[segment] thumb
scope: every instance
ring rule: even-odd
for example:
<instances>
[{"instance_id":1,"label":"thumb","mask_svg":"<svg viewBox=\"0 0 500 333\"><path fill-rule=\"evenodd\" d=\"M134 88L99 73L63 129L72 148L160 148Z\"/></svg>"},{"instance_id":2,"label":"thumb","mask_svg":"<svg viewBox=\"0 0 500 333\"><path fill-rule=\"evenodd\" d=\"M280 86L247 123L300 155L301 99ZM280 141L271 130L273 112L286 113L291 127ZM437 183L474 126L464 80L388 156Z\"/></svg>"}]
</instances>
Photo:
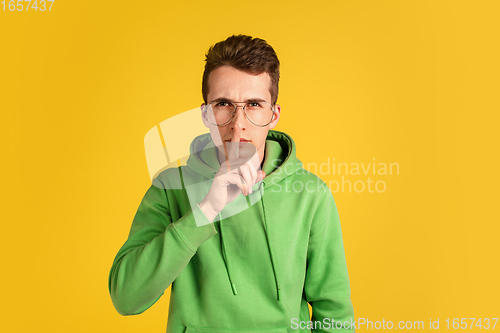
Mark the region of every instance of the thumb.
<instances>
[{"instance_id":1,"label":"thumb","mask_svg":"<svg viewBox=\"0 0 500 333\"><path fill-rule=\"evenodd\" d=\"M259 170L257 175L257 179L256 182L259 182L265 178L266 174L263 170Z\"/></svg>"}]
</instances>

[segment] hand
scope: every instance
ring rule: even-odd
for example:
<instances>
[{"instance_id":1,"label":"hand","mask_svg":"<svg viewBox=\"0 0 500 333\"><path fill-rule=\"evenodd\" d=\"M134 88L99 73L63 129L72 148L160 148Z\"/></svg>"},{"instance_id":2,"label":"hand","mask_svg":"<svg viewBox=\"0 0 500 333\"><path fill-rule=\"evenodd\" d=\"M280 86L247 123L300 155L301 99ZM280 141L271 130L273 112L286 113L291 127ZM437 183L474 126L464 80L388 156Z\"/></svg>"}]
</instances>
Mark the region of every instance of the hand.
<instances>
[{"instance_id":1,"label":"hand","mask_svg":"<svg viewBox=\"0 0 500 333\"><path fill-rule=\"evenodd\" d=\"M216 215L229 203L235 200L241 192L245 196L253 192L252 187L263 179L266 175L263 171L258 169L260 163L256 148L250 143L240 142L241 134L241 128L235 126L231 142L223 142L225 151L226 159L221 165L214 179L207 196L198 204L209 220L213 221Z\"/></svg>"}]
</instances>

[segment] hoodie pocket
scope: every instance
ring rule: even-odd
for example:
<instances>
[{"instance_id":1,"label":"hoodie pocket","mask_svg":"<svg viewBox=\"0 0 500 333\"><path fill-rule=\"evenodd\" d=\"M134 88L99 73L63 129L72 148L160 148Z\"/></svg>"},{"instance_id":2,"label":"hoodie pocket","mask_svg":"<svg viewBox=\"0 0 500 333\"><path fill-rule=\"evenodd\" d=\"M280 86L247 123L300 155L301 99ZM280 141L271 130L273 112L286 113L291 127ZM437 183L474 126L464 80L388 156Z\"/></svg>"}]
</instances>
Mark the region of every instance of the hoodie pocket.
<instances>
[{"instance_id":1,"label":"hoodie pocket","mask_svg":"<svg viewBox=\"0 0 500 333\"><path fill-rule=\"evenodd\" d=\"M287 328L281 327L283 328L265 329L236 329L214 328L200 328L189 326L185 329L185 333L287 333Z\"/></svg>"}]
</instances>

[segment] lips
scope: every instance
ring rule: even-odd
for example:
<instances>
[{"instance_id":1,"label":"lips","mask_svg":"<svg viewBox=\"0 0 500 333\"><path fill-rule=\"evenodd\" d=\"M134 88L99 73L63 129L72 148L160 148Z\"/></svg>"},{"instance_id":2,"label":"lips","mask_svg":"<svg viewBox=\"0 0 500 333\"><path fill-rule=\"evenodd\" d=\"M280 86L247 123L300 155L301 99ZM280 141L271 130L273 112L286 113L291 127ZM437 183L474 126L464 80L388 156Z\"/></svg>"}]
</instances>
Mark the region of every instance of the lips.
<instances>
[{"instance_id":1,"label":"lips","mask_svg":"<svg viewBox=\"0 0 500 333\"><path fill-rule=\"evenodd\" d=\"M251 142L249 140L245 139L240 139L240 142ZM231 139L227 139L229 140L224 140L227 142L231 142Z\"/></svg>"}]
</instances>

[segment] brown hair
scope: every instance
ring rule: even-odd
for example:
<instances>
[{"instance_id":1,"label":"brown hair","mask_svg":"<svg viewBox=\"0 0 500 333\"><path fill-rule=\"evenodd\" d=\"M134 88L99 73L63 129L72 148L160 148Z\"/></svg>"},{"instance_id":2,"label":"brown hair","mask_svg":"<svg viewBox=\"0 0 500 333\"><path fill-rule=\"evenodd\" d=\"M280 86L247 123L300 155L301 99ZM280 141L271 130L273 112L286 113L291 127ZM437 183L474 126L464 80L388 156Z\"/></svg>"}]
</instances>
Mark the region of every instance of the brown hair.
<instances>
[{"instance_id":1,"label":"brown hair","mask_svg":"<svg viewBox=\"0 0 500 333\"><path fill-rule=\"evenodd\" d=\"M205 60L206 62L202 82L202 93L205 104L207 102L207 98L209 91L208 79L210 73L219 67L227 65L254 75L258 75L264 72L268 73L271 79L270 92L272 105L276 103L278 95L279 71L280 64L277 56L274 50L266 41L262 39L240 34L231 36L225 40L217 43L208 49Z\"/></svg>"}]
</instances>

